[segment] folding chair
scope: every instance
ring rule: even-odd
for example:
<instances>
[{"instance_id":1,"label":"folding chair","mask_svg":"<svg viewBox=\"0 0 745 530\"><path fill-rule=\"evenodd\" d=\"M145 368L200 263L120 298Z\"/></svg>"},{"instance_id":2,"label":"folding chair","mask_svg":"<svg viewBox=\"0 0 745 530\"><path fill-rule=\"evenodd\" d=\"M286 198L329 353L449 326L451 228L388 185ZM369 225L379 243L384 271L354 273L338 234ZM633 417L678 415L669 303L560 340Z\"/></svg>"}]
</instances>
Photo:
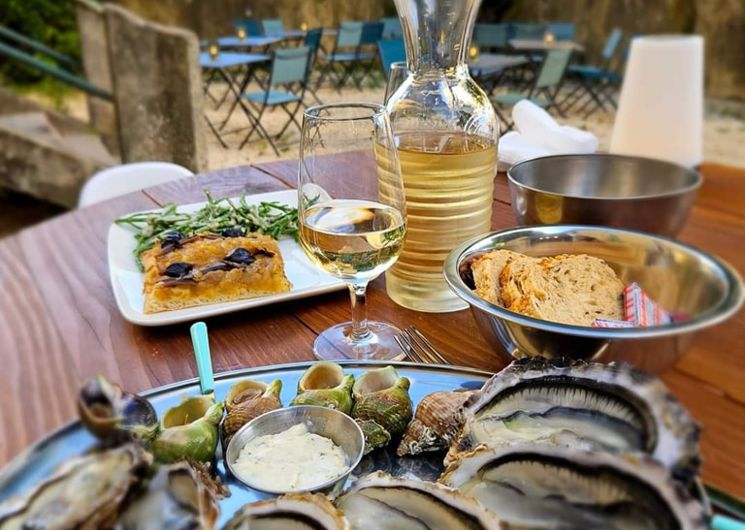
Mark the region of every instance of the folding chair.
<instances>
[{"instance_id":1,"label":"folding chair","mask_svg":"<svg viewBox=\"0 0 745 530\"><path fill-rule=\"evenodd\" d=\"M260 23L254 19L238 19L234 21L234 25L236 28L243 28L248 36L263 36L264 34Z\"/></svg>"},{"instance_id":2,"label":"folding chair","mask_svg":"<svg viewBox=\"0 0 745 530\"><path fill-rule=\"evenodd\" d=\"M248 133L238 148L243 148L255 131L270 143L275 152L279 157L279 151L272 138L279 138L287 129L292 122L301 130L301 125L295 117L302 104L308 79L310 55L311 51L309 47L304 47L276 49L274 52L267 89L241 95L241 106L252 124ZM261 123L261 118L268 107L281 107L288 116L288 120L277 135L271 136ZM243 100L247 101L251 108L244 104Z\"/></svg>"},{"instance_id":3,"label":"folding chair","mask_svg":"<svg viewBox=\"0 0 745 530\"><path fill-rule=\"evenodd\" d=\"M315 68L318 58L318 53L321 47L321 41L323 34L323 28L316 28L307 31L304 41L304 45L310 49L310 58L308 67L309 71L308 81L306 89L319 105L323 103L318 96L313 88L311 88L311 75Z\"/></svg>"},{"instance_id":4,"label":"folding chair","mask_svg":"<svg viewBox=\"0 0 745 530\"><path fill-rule=\"evenodd\" d=\"M320 87L328 76L332 81L336 86L340 93L341 87L349 76L349 69L356 59L360 44L363 26L363 22L341 22L338 27L337 36L334 46L333 51L322 58L324 64L322 68L321 74L316 85L316 89ZM342 68L342 73L338 74L334 71L337 64Z\"/></svg>"},{"instance_id":5,"label":"folding chair","mask_svg":"<svg viewBox=\"0 0 745 530\"><path fill-rule=\"evenodd\" d=\"M544 37L546 26L543 24L517 22L517 23L510 23L510 39L529 40L542 40Z\"/></svg>"},{"instance_id":6,"label":"folding chair","mask_svg":"<svg viewBox=\"0 0 745 530\"><path fill-rule=\"evenodd\" d=\"M384 17L379 20L383 25L383 32L382 39L399 39L403 38L403 32L400 21L397 17Z\"/></svg>"},{"instance_id":7,"label":"folding chair","mask_svg":"<svg viewBox=\"0 0 745 530\"><path fill-rule=\"evenodd\" d=\"M377 49L370 51L371 47L376 46L381 39L383 34L384 26L383 22L365 22L363 26L360 39L360 43L357 50L356 62L362 65L362 74L358 77L354 75L355 69L352 63L351 76L357 87L361 92L362 88L362 82L366 76L370 75L378 60Z\"/></svg>"},{"instance_id":8,"label":"folding chair","mask_svg":"<svg viewBox=\"0 0 745 530\"><path fill-rule=\"evenodd\" d=\"M474 36L474 43L478 45L480 49L484 49L500 51L508 48L509 30L509 25L504 23L480 23L475 25Z\"/></svg>"},{"instance_id":9,"label":"folding chair","mask_svg":"<svg viewBox=\"0 0 745 530\"><path fill-rule=\"evenodd\" d=\"M574 41L576 30L576 23L560 22L562 23L549 23L547 26L548 31L550 31L556 41Z\"/></svg>"},{"instance_id":10,"label":"folding chair","mask_svg":"<svg viewBox=\"0 0 745 530\"><path fill-rule=\"evenodd\" d=\"M571 77L577 81L577 86L565 97L566 108L570 108L587 96L589 98L580 109L580 113L590 105L595 104L587 112L586 117L597 109L606 110L603 99L615 108L615 102L604 92L611 86L620 82L621 78L620 73L609 69L623 37L623 31L616 27L607 39L602 52L602 60L600 65L586 65L574 64L569 66L568 71Z\"/></svg>"},{"instance_id":11,"label":"folding chair","mask_svg":"<svg viewBox=\"0 0 745 530\"><path fill-rule=\"evenodd\" d=\"M497 95L491 98L496 112L500 119L506 126L508 130L515 126L513 122L505 119L499 108L500 105L511 106L524 99L528 99L535 104L547 110L553 107L564 118L564 113L556 99L564 79L572 52L571 50L562 49L548 51L540 70L531 89L527 94L513 92Z\"/></svg>"},{"instance_id":12,"label":"folding chair","mask_svg":"<svg viewBox=\"0 0 745 530\"><path fill-rule=\"evenodd\" d=\"M261 24L264 36L276 36L280 37L284 36L285 31L283 23L280 19L263 19Z\"/></svg>"},{"instance_id":13,"label":"folding chair","mask_svg":"<svg viewBox=\"0 0 745 530\"><path fill-rule=\"evenodd\" d=\"M382 64L384 74L387 80L390 69L392 63L397 62L406 61L406 56L404 43L402 39L391 39L389 40L379 40L377 44L379 56Z\"/></svg>"}]
</instances>

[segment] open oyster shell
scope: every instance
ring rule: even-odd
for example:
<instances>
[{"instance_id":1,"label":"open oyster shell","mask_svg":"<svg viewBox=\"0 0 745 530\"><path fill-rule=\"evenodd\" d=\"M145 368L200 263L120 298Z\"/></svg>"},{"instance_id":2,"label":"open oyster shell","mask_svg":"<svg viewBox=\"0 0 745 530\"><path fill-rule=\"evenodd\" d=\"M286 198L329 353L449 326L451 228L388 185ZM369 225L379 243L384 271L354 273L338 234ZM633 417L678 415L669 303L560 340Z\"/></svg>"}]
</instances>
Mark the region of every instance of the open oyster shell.
<instances>
[{"instance_id":1,"label":"open oyster shell","mask_svg":"<svg viewBox=\"0 0 745 530\"><path fill-rule=\"evenodd\" d=\"M117 520L113 530L214 530L219 514L219 509L215 496L201 480L197 472L186 461L175 464L161 466L146 488L128 507Z\"/></svg>"},{"instance_id":2,"label":"open oyster shell","mask_svg":"<svg viewBox=\"0 0 745 530\"><path fill-rule=\"evenodd\" d=\"M400 442L397 451L398 456L411 455L416 455L423 452L436 451L449 447L459 434L464 420L462 408L475 391L438 391L425 396L417 405L414 417L408 425Z\"/></svg>"},{"instance_id":3,"label":"open oyster shell","mask_svg":"<svg viewBox=\"0 0 745 530\"><path fill-rule=\"evenodd\" d=\"M568 362L530 358L516 361L492 377L464 408L465 423L459 439L452 445L445 462L453 462L459 452L468 451L483 443L488 446L523 441L541 441L595 450L622 452L645 452L660 462L682 480L690 480L697 473L700 463L698 452L698 428L690 416L657 378L625 364L603 364L580 361Z\"/></svg>"},{"instance_id":4,"label":"open oyster shell","mask_svg":"<svg viewBox=\"0 0 745 530\"><path fill-rule=\"evenodd\" d=\"M223 444L225 448L232 437L241 427L260 415L275 409L281 408L280 394L282 386L281 380L275 380L270 384L249 379L238 382L231 387L224 403L226 412L226 416L222 423Z\"/></svg>"},{"instance_id":5,"label":"open oyster shell","mask_svg":"<svg viewBox=\"0 0 745 530\"><path fill-rule=\"evenodd\" d=\"M387 431L393 437L400 435L405 429L412 416L412 405L408 390L411 382L405 377L400 377L394 367L387 366L383 368L367 370L363 375L358 378L353 387L354 405L352 409L352 417L361 420L373 420Z\"/></svg>"},{"instance_id":6,"label":"open oyster shell","mask_svg":"<svg viewBox=\"0 0 745 530\"><path fill-rule=\"evenodd\" d=\"M329 361L321 361L308 368L298 382L297 394L290 405L316 405L336 409L347 414L351 412L353 403L351 393L354 382L354 376L350 374L345 376L340 365Z\"/></svg>"},{"instance_id":7,"label":"open oyster shell","mask_svg":"<svg viewBox=\"0 0 745 530\"><path fill-rule=\"evenodd\" d=\"M408 529L415 530L469 530L505 528L497 517L473 499L465 496L455 490L435 483L396 478L382 472L375 472L354 482L351 488L334 502L342 509L353 530L371 529L380 530Z\"/></svg>"},{"instance_id":8,"label":"open oyster shell","mask_svg":"<svg viewBox=\"0 0 745 530\"><path fill-rule=\"evenodd\" d=\"M152 459L150 455L134 444L127 444L122 446L69 460L57 469L53 476L45 480L24 495L0 503L0 530L20 529L91 530L101 528L109 528L120 512L121 506L130 493L137 488L150 466Z\"/></svg>"},{"instance_id":9,"label":"open oyster shell","mask_svg":"<svg viewBox=\"0 0 745 530\"><path fill-rule=\"evenodd\" d=\"M281 530L350 530L349 525L341 512L335 508L325 496L320 494L295 493L284 495L278 498L261 501L246 505L239 509L222 530L276 529Z\"/></svg>"},{"instance_id":10,"label":"open oyster shell","mask_svg":"<svg viewBox=\"0 0 745 530\"><path fill-rule=\"evenodd\" d=\"M482 448L461 455L446 470L440 478L441 482L477 499L511 526L533 529L554 528L583 528L623 530L707 529L704 507L689 495L680 483L673 481L666 469L646 455L624 456L607 452L588 452L564 446L535 443L518 443L498 447Z\"/></svg>"}]
</instances>

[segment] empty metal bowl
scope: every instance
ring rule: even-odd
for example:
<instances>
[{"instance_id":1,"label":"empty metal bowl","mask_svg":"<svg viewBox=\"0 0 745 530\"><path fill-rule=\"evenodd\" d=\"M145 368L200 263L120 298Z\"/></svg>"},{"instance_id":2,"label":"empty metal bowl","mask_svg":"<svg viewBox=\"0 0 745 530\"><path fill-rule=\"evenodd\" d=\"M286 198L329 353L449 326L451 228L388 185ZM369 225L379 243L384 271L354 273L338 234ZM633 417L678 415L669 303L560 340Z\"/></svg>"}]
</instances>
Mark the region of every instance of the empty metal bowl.
<instances>
[{"instance_id":1,"label":"empty metal bowl","mask_svg":"<svg viewBox=\"0 0 745 530\"><path fill-rule=\"evenodd\" d=\"M634 229L667 236L675 236L684 226L702 179L697 171L669 162L638 157L609 154L551 155L514 164L507 172L513 208L520 225L574 224L608 226Z\"/></svg>"},{"instance_id":2,"label":"empty metal bowl","mask_svg":"<svg viewBox=\"0 0 745 530\"><path fill-rule=\"evenodd\" d=\"M479 328L486 340L506 362L528 356L561 357L602 361L623 360L652 372L661 372L673 365L688 347L694 332L721 322L733 315L743 303L743 287L741 278L731 266L693 247L665 238L630 230L570 225L514 228L491 233L466 242L453 250L445 261L444 269L446 280L455 293L470 305ZM470 263L477 257L493 249L506 249L537 257L564 254L586 254L604 259L616 272L624 284L637 283L666 310L684 313L690 318L686 321L655 327L614 329L574 326L541 320L510 311L488 302L477 295L473 289Z\"/></svg>"},{"instance_id":3,"label":"empty metal bowl","mask_svg":"<svg viewBox=\"0 0 745 530\"><path fill-rule=\"evenodd\" d=\"M243 447L250 441L259 436L277 434L284 431L297 424L305 423L309 431L330 439L345 452L349 466L346 471L334 478L318 485L307 491L320 492L332 495L340 491L353 469L358 465L363 455L365 442L362 430L354 420L340 411L318 406L301 405L284 408L268 412L254 419L237 431L229 443L226 451L225 460L228 469L239 481L256 490L277 495L290 492L267 490L256 485L237 474L233 467Z\"/></svg>"}]
</instances>

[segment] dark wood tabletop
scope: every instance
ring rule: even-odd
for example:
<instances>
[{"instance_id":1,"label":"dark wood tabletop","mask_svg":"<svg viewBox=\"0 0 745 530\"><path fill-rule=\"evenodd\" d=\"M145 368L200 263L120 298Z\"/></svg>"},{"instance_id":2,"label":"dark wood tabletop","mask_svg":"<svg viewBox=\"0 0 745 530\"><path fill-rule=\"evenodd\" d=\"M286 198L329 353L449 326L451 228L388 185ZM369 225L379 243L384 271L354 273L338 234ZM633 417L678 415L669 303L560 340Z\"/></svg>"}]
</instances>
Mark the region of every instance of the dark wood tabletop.
<instances>
[{"instance_id":1,"label":"dark wood tabletop","mask_svg":"<svg viewBox=\"0 0 745 530\"><path fill-rule=\"evenodd\" d=\"M137 192L57 217L0 241L0 388L4 389L0 406L0 466L32 442L76 416L74 397L83 379L101 373L135 392L196 376L187 324L147 329L129 324L118 313L109 281L105 238L112 220L124 214L173 202L184 203L203 201L202 188L209 188L215 197L294 188L297 161L283 161L218 171ZM742 311L725 323L700 333L689 353L661 377L702 425L703 479L740 497L745 497L745 317ZM208 319L215 371L312 359L311 347L316 334L331 325L349 319L349 301L345 291L246 311ZM679 238L717 255L745 272L745 170L705 163L702 169L705 179L687 226ZM419 313L399 307L386 296L382 277L371 284L369 292L369 316L403 326L414 324L454 363L494 371L502 367L499 358L486 346L469 311L438 315ZM494 194L493 228L514 226L505 175L498 176Z\"/></svg>"}]
</instances>

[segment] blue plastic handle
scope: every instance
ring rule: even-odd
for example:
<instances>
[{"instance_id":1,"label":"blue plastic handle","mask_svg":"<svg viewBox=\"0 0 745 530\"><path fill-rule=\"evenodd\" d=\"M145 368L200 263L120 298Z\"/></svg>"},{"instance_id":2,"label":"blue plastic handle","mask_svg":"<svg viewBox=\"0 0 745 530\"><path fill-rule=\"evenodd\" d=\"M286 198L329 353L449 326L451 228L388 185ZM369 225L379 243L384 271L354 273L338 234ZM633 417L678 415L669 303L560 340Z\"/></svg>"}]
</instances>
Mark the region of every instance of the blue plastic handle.
<instances>
[{"instance_id":1,"label":"blue plastic handle","mask_svg":"<svg viewBox=\"0 0 745 530\"><path fill-rule=\"evenodd\" d=\"M710 524L712 530L745 530L745 523L731 518L719 515L715 515L711 520L711 526Z\"/></svg>"},{"instance_id":2,"label":"blue plastic handle","mask_svg":"<svg viewBox=\"0 0 745 530\"><path fill-rule=\"evenodd\" d=\"M202 394L210 394L214 393L214 379L213 372L207 327L204 322L197 322L191 326L190 330L196 363L199 376Z\"/></svg>"}]
</instances>

